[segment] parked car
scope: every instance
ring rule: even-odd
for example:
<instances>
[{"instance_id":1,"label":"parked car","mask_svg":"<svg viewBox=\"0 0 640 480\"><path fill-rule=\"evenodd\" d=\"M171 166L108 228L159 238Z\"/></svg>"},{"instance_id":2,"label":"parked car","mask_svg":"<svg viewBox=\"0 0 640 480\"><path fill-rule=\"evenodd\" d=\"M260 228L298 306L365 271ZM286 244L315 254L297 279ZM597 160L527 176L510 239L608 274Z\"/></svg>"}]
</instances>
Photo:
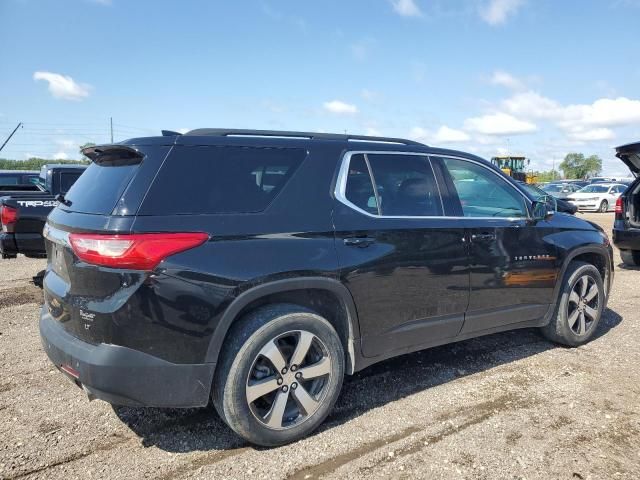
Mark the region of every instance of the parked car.
<instances>
[{"instance_id":1,"label":"parked car","mask_svg":"<svg viewBox=\"0 0 640 480\"><path fill-rule=\"evenodd\" d=\"M536 327L555 342L570 346L583 345L593 337L607 302L613 276L612 247L601 227L569 215L554 214L490 163L468 153L436 148L403 139L295 132L201 129L186 133L138 139L83 150L93 162L49 216L45 229L48 258L40 323L41 342L54 365L92 397L116 404L164 407L199 407L212 402L222 418L235 432L256 445L275 446L298 440L319 426L331 410L339 394L344 377L381 360L430 347L515 328Z\"/></svg>"},{"instance_id":2,"label":"parked car","mask_svg":"<svg viewBox=\"0 0 640 480\"><path fill-rule=\"evenodd\" d=\"M0 254L3 259L14 258L20 253L28 257L39 258L46 256L46 252L42 232L47 216L56 204L60 198L64 199L64 195L86 168L86 165L58 164L50 164L42 167L37 183L33 183L29 186L13 186L20 190L6 191L0 191Z\"/></svg>"},{"instance_id":3,"label":"parked car","mask_svg":"<svg viewBox=\"0 0 640 480\"><path fill-rule=\"evenodd\" d=\"M640 266L640 179L640 142L616 147L616 154L630 169L636 179L618 198L615 205L615 217L613 231L613 243L619 248L623 263L630 266Z\"/></svg>"},{"instance_id":4,"label":"parked car","mask_svg":"<svg viewBox=\"0 0 640 480\"><path fill-rule=\"evenodd\" d=\"M627 185L611 183L595 183L585 187L570 195L567 200L577 206L580 211L597 211L603 213L607 212L615 208L617 198L627 189Z\"/></svg>"},{"instance_id":5,"label":"parked car","mask_svg":"<svg viewBox=\"0 0 640 480\"><path fill-rule=\"evenodd\" d=\"M553 209L559 212L563 213L567 213L573 215L578 211L577 207L571 203L565 200L553 197L554 200L553 205L550 205ZM527 184L526 182L516 182L520 187L526 191L534 198L538 201L538 200L543 199L550 196L549 193L544 191L543 189L531 184Z\"/></svg>"},{"instance_id":6,"label":"parked car","mask_svg":"<svg viewBox=\"0 0 640 480\"><path fill-rule=\"evenodd\" d=\"M612 183L614 180L612 178L606 177L593 177L589 179L589 183L591 184L598 183Z\"/></svg>"},{"instance_id":7,"label":"parked car","mask_svg":"<svg viewBox=\"0 0 640 480\"><path fill-rule=\"evenodd\" d=\"M558 199L564 199L566 198L580 189L580 187L576 185L569 183L551 183L546 185L542 188L546 193L553 196Z\"/></svg>"},{"instance_id":8,"label":"parked car","mask_svg":"<svg viewBox=\"0 0 640 480\"><path fill-rule=\"evenodd\" d=\"M33 183L33 182L37 181L39 174L37 171L20 170L0 170L0 187L3 186L28 185Z\"/></svg>"}]
</instances>

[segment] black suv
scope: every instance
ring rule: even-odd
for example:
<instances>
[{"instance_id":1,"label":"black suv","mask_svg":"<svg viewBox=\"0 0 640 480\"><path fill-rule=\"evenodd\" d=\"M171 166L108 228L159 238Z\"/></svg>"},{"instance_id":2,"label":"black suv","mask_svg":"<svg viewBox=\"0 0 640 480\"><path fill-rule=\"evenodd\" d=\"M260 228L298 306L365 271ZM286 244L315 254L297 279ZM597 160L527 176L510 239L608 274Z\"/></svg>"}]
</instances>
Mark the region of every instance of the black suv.
<instances>
[{"instance_id":1,"label":"black suv","mask_svg":"<svg viewBox=\"0 0 640 480\"><path fill-rule=\"evenodd\" d=\"M329 413L340 392L343 377L389 357L509 329L538 326L552 341L578 347L592 338L605 307L613 276L612 248L605 233L595 225L569 215L552 212L488 162L467 153L435 148L402 139L292 132L201 129L180 135L133 139L120 144L92 147L83 152L94 161L50 215L46 227L48 263L44 284L45 301L40 320L41 340L51 361L90 395L115 404L166 407L206 406L211 400L222 418L236 433L257 444L272 446L294 441L314 430Z\"/></svg>"},{"instance_id":2,"label":"black suv","mask_svg":"<svg viewBox=\"0 0 640 480\"><path fill-rule=\"evenodd\" d=\"M613 239L616 246L620 249L620 253L623 263L630 266L640 266L640 177L640 142L616 147L616 156L622 160L630 169L636 178L618 198L615 207L615 218L613 232Z\"/></svg>"}]
</instances>

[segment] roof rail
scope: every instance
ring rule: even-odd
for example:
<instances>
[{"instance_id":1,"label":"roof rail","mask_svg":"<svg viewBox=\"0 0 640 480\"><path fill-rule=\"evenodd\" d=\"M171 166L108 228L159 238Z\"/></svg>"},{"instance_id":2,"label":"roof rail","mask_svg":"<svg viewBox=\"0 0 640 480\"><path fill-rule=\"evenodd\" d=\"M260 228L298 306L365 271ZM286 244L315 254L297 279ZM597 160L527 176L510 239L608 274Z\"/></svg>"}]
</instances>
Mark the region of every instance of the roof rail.
<instances>
[{"instance_id":1,"label":"roof rail","mask_svg":"<svg viewBox=\"0 0 640 480\"><path fill-rule=\"evenodd\" d=\"M388 143L419 146L425 146L425 144L418 142L401 138L370 136L341 134L289 131L265 130L239 129L202 128L189 131L183 135L188 136L220 136L259 137L288 138L311 139L346 141L354 141L369 142Z\"/></svg>"}]
</instances>

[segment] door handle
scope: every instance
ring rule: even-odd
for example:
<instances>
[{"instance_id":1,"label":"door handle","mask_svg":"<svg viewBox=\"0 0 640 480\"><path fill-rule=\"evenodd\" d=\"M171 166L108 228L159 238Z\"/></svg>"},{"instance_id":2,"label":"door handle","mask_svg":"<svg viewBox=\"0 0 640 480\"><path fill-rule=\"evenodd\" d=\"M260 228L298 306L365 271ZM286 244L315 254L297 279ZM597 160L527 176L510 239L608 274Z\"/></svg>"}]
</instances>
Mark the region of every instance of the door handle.
<instances>
[{"instance_id":1,"label":"door handle","mask_svg":"<svg viewBox=\"0 0 640 480\"><path fill-rule=\"evenodd\" d=\"M354 246L362 248L367 247L376 242L375 238L369 237L348 237L343 240L345 246Z\"/></svg>"},{"instance_id":2,"label":"door handle","mask_svg":"<svg viewBox=\"0 0 640 480\"><path fill-rule=\"evenodd\" d=\"M472 234L471 237L472 241L492 241L496 239L496 234L494 233L490 233L486 232L488 233L482 233Z\"/></svg>"}]
</instances>

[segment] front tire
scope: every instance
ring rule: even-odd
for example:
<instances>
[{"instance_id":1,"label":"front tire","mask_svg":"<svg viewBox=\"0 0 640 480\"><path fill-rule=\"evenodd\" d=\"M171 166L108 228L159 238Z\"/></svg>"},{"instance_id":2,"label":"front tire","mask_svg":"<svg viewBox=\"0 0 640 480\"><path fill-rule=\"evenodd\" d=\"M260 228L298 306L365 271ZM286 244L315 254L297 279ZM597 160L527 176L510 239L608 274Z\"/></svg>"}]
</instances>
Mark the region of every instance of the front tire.
<instances>
[{"instance_id":1,"label":"front tire","mask_svg":"<svg viewBox=\"0 0 640 480\"><path fill-rule=\"evenodd\" d=\"M241 319L230 329L215 377L212 394L214 404L220 416L238 435L255 444L268 447L282 445L301 439L313 431L322 423L333 407L341 389L344 373L344 351L338 334L329 322L314 312L295 305L279 304L259 308Z\"/></svg>"},{"instance_id":2,"label":"front tire","mask_svg":"<svg viewBox=\"0 0 640 480\"><path fill-rule=\"evenodd\" d=\"M628 266L640 266L640 251L634 250L620 250L620 255L623 263Z\"/></svg>"},{"instance_id":3,"label":"front tire","mask_svg":"<svg viewBox=\"0 0 640 480\"><path fill-rule=\"evenodd\" d=\"M584 262L574 261L568 267L562 282L560 298L554 315L549 324L542 328L542 332L549 340L566 346L575 347L582 345L590 341L596 330L603 312L605 303L605 290L600 273L595 266Z\"/></svg>"},{"instance_id":4,"label":"front tire","mask_svg":"<svg viewBox=\"0 0 640 480\"><path fill-rule=\"evenodd\" d=\"M604 213L608 212L609 206L607 200L603 200L600 205L599 210L600 213Z\"/></svg>"}]
</instances>

